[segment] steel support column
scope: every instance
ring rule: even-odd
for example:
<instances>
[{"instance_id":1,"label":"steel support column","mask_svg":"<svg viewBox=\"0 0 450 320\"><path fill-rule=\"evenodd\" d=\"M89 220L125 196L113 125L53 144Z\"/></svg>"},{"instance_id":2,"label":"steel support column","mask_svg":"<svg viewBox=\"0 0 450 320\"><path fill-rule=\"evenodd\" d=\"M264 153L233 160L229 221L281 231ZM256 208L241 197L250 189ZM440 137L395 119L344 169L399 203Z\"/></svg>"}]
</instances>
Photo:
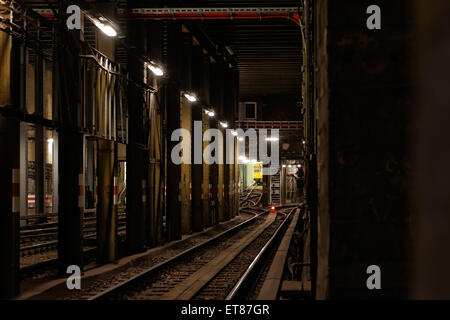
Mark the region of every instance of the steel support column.
<instances>
[{"instance_id":1,"label":"steel support column","mask_svg":"<svg viewBox=\"0 0 450 320\"><path fill-rule=\"evenodd\" d=\"M19 168L20 122L16 119L0 116L0 151L2 154L2 164L0 167L0 202L2 206L2 213L0 219L0 299L6 299L10 298L19 293L19 245L20 241L19 224L20 211L19 192L19 180L20 182Z\"/></svg>"},{"instance_id":2,"label":"steel support column","mask_svg":"<svg viewBox=\"0 0 450 320\"><path fill-rule=\"evenodd\" d=\"M2 213L0 219L0 299L8 299L19 293L19 274L20 262L19 258L20 242L20 170L20 122L16 119L0 116L0 151L2 155L2 164L0 167L0 203L2 206ZM20 104L20 87L18 50L18 42L4 32L0 31L0 78L0 109L4 106L19 108Z\"/></svg>"},{"instance_id":3,"label":"steel support column","mask_svg":"<svg viewBox=\"0 0 450 320\"><path fill-rule=\"evenodd\" d=\"M84 202L80 203L80 198L84 197L84 187L80 182L80 177L83 177L83 135L69 130L64 130L60 132L58 140L58 147L59 189L58 224L58 244L59 272L64 275L68 266L73 265L78 265L81 269L83 266L83 237L82 233Z\"/></svg>"},{"instance_id":4,"label":"steel support column","mask_svg":"<svg viewBox=\"0 0 450 320\"><path fill-rule=\"evenodd\" d=\"M166 198L167 204L166 214L167 232L167 237L168 241L181 239L181 205L179 197L180 193L180 166L175 164L171 158L171 152L178 142L170 140L174 130L178 129L180 124L180 87L176 84L176 80L180 81L180 74L172 74L174 81L167 84L166 89L167 100L166 98L167 118L166 122L167 128L167 179L166 186L167 194ZM181 32L181 25L177 22L172 22L164 27L167 31L167 47L166 64L172 66L173 70L180 70L181 66L181 45L182 41Z\"/></svg>"},{"instance_id":5,"label":"steel support column","mask_svg":"<svg viewBox=\"0 0 450 320\"><path fill-rule=\"evenodd\" d=\"M213 64L212 73L212 103L216 110L216 115L219 119L225 114L224 105L224 71L224 62L218 62ZM224 171L225 152L224 145L224 139L225 139L223 127L216 121L219 130L221 130L223 139L219 142L219 146L218 155L219 159L218 170L217 192L218 198L218 221L221 222L226 220L225 190Z\"/></svg>"},{"instance_id":6,"label":"steel support column","mask_svg":"<svg viewBox=\"0 0 450 320\"><path fill-rule=\"evenodd\" d=\"M126 234L128 253L135 253L144 251L145 237L145 221L143 213L142 192L142 177L144 172L146 172L145 168L143 151L138 144L140 133L142 133L142 94L138 88L131 83L128 88L129 90L128 100L129 104L129 142L126 153L127 158L126 207ZM130 74L136 75L136 70L139 66L130 67Z\"/></svg>"},{"instance_id":7,"label":"steel support column","mask_svg":"<svg viewBox=\"0 0 450 320\"><path fill-rule=\"evenodd\" d=\"M205 224L203 210L203 193L202 186L204 181L203 176L203 164L202 166L203 156L203 110L199 104L192 107L192 121L195 124L192 137L192 186L192 209L193 231L195 232L202 231ZM202 48L196 44L193 48L191 61L194 72L192 72L192 88L198 94L201 101L205 101L205 95L202 70L203 72L203 55ZM202 152L197 155L195 153L195 148L202 150Z\"/></svg>"},{"instance_id":8,"label":"steel support column","mask_svg":"<svg viewBox=\"0 0 450 320\"><path fill-rule=\"evenodd\" d=\"M223 199L224 220L229 220L231 216L230 199L230 185L231 181L230 177L231 171L229 162L229 158L231 153L228 143L226 130L224 128L223 132L224 140L224 148L223 146L224 153L223 162L224 160L223 171L223 187L224 185Z\"/></svg>"},{"instance_id":9,"label":"steel support column","mask_svg":"<svg viewBox=\"0 0 450 320\"><path fill-rule=\"evenodd\" d=\"M195 232L202 231L204 226L203 216L202 195L203 171L203 165L193 162L192 167L192 213L193 231ZM202 138L198 138L198 136L202 137L202 108L199 106L197 106L192 109L192 120L200 124L197 130L193 129L194 133L192 141L192 151L194 151L194 145L199 144L201 148L203 144Z\"/></svg>"},{"instance_id":10,"label":"steel support column","mask_svg":"<svg viewBox=\"0 0 450 320\"><path fill-rule=\"evenodd\" d=\"M193 159L191 151L193 143L192 126L192 109L196 104L189 102L181 92L180 101L180 127L188 132L190 136L190 139L183 139L181 143L183 147L183 156L189 163L183 162L180 167L181 173L181 179L180 183L181 191L181 217L182 233L187 234L192 233L193 226L192 215L192 166L191 164ZM186 28L182 25L182 53L183 51L180 73L182 90L192 90L192 37Z\"/></svg>"},{"instance_id":11,"label":"steel support column","mask_svg":"<svg viewBox=\"0 0 450 320\"><path fill-rule=\"evenodd\" d=\"M117 220L118 188L117 147L117 143L111 140L117 135L113 131L115 127L112 120L115 106L114 101L114 87L110 74L104 73L101 76L104 86L101 90L101 109L104 111L99 113L100 129L104 126L103 131L105 139L97 139L97 161L98 183L97 216L97 260L100 264L112 262L117 259ZM107 36L99 30L96 30L97 34L97 49L110 59L115 59L115 43L114 39ZM99 9L111 15L114 15L114 6L106 3L99 5ZM129 110L134 108L133 104Z\"/></svg>"},{"instance_id":12,"label":"steel support column","mask_svg":"<svg viewBox=\"0 0 450 320\"><path fill-rule=\"evenodd\" d=\"M180 190L181 202L181 225L183 234L188 234L192 233L192 171L192 165L189 163L183 163L178 167L181 172ZM186 130L190 135L191 139L184 139L180 142L182 145L183 159L186 155L186 159L192 159L191 148L192 150L192 119L191 117L192 105L184 96L180 96L180 106L181 110L180 113L181 117L180 122L180 128ZM191 154L188 157L187 153Z\"/></svg>"},{"instance_id":13,"label":"steel support column","mask_svg":"<svg viewBox=\"0 0 450 320\"><path fill-rule=\"evenodd\" d=\"M219 220L219 209L220 205L219 200L219 164L215 163L210 166L210 182L211 198L209 212L210 221L211 225L216 225ZM217 121L214 119L209 120L209 129L217 129Z\"/></svg>"},{"instance_id":14,"label":"steel support column","mask_svg":"<svg viewBox=\"0 0 450 320\"><path fill-rule=\"evenodd\" d=\"M159 85L157 78L153 78L153 86L161 90L156 94L152 95L150 105L150 118L149 149L149 153L148 187L146 191L147 195L147 204L149 208L147 226L147 246L152 247L162 244L163 238L163 222L162 197L163 191L162 187L164 165L162 165L163 157L163 130L162 121L164 109L162 109L163 95L164 88ZM162 57L162 22L150 22L148 25L148 31L147 50L150 57L160 60Z\"/></svg>"},{"instance_id":15,"label":"steel support column","mask_svg":"<svg viewBox=\"0 0 450 320\"><path fill-rule=\"evenodd\" d=\"M112 262L116 259L116 243L117 199L116 191L117 187L115 182L116 176L116 142L100 139L97 141L98 185L97 223L97 260L100 264Z\"/></svg>"},{"instance_id":16,"label":"steel support column","mask_svg":"<svg viewBox=\"0 0 450 320\"><path fill-rule=\"evenodd\" d=\"M58 143L59 198L58 213L58 246L59 272L65 275L69 265L77 265L83 269L83 239L82 230L84 202L79 203L84 193L84 186L80 185L80 176L83 177L83 134L78 131L79 121L80 98L81 87L80 72L81 68L79 56L80 52L80 31L74 31L68 32L60 31L57 38L57 62L55 68L55 82L60 90L57 101L59 118L61 125L57 143ZM59 7L61 11L66 8L67 1L62 1Z\"/></svg>"},{"instance_id":17,"label":"steel support column","mask_svg":"<svg viewBox=\"0 0 450 320\"><path fill-rule=\"evenodd\" d=\"M130 82L128 86L128 109L129 117L128 121L129 135L129 139L127 147L127 158L126 219L127 227L126 236L128 253L135 253L145 251L146 234L145 213L146 207L142 200L142 181L148 172L148 151L143 148L148 142L145 138L143 115L144 113L144 94L136 85ZM128 29L130 47L127 66L130 78L140 82L144 80L144 66L138 57L145 51L146 28L144 23L139 22L129 22ZM132 6L136 1L130 1L128 5Z\"/></svg>"},{"instance_id":18,"label":"steel support column","mask_svg":"<svg viewBox=\"0 0 450 320\"><path fill-rule=\"evenodd\" d=\"M202 184L203 188L203 223L206 228L212 225L212 214L213 212L210 207L212 200L212 191L211 172L212 166L204 162L203 163L203 180ZM203 51L203 56L201 66L201 72L199 72L201 79L200 94L206 106L206 108L210 108L210 67L210 58L207 52ZM203 129L202 135L204 136L206 131L210 129L210 117L203 112L202 113ZM203 142L202 150L204 150L208 144L208 142Z\"/></svg>"}]
</instances>

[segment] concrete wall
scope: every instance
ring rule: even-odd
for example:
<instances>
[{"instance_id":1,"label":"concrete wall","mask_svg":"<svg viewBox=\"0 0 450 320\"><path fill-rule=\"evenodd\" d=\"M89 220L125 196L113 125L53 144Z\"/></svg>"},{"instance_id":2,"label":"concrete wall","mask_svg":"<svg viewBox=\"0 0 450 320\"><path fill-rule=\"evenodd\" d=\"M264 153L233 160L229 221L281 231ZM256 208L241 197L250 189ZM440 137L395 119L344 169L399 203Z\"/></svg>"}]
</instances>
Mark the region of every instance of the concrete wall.
<instances>
[{"instance_id":1,"label":"concrete wall","mask_svg":"<svg viewBox=\"0 0 450 320\"><path fill-rule=\"evenodd\" d=\"M408 288L408 276L411 241L411 231L410 226L411 212L407 199L410 186L410 160L406 146L410 132L409 119L413 103L411 95L413 88L408 76L411 59L411 47L415 39L408 29L411 22L409 1L333 1L319 0L315 2L316 89L315 104L318 122L318 177L319 185L317 298L388 298L405 296ZM366 29L367 7L373 4L380 5L382 12L382 30L370 30ZM368 290L366 286L366 268L371 265L379 265L382 273L382 290Z\"/></svg>"},{"instance_id":2,"label":"concrete wall","mask_svg":"<svg viewBox=\"0 0 450 320\"><path fill-rule=\"evenodd\" d=\"M414 230L415 238L415 265L413 277L414 289L411 297L422 299L450 299L450 260L447 254L450 250L449 234L450 216L450 199L449 195L450 185L450 154L448 146L449 129L448 122L450 115L450 97L448 89L448 77L450 70L450 24L448 19L450 12L450 2L445 0L438 0L431 3L422 0L415 0L416 8L415 16L417 22L415 37L417 41L414 74L418 88L415 96L414 123L415 133L411 140L415 159L413 169L415 173L414 190L412 205L415 211L417 226Z\"/></svg>"},{"instance_id":3,"label":"concrete wall","mask_svg":"<svg viewBox=\"0 0 450 320\"><path fill-rule=\"evenodd\" d=\"M300 109L297 104L300 99L298 96L292 95L271 95L267 96L248 96L240 97L239 110L239 119L242 120L245 118L245 102L257 102L257 120L262 121L295 121L301 118Z\"/></svg>"}]
</instances>

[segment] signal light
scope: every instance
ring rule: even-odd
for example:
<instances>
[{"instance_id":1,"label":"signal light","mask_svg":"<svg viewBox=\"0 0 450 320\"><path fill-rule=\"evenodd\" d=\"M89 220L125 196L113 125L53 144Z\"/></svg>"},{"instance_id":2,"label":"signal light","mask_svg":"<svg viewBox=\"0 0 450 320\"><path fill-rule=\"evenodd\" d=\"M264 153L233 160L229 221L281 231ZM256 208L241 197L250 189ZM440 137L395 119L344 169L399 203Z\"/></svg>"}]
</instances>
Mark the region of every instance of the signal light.
<instances>
[{"instance_id":1,"label":"signal light","mask_svg":"<svg viewBox=\"0 0 450 320\"><path fill-rule=\"evenodd\" d=\"M275 206L271 206L271 212L274 213L275 213L276 209L276 207Z\"/></svg>"}]
</instances>

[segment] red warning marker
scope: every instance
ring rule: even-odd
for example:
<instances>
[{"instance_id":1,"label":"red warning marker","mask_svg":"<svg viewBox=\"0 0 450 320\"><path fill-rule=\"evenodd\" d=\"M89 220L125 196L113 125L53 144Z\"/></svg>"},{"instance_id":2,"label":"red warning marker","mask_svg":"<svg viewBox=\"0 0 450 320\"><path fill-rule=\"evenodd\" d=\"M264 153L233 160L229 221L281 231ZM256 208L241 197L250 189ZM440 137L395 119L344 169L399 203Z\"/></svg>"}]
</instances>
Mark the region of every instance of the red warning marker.
<instances>
[{"instance_id":1,"label":"red warning marker","mask_svg":"<svg viewBox=\"0 0 450 320\"><path fill-rule=\"evenodd\" d=\"M270 211L271 209L271 213L276 213L276 206L271 206Z\"/></svg>"},{"instance_id":2,"label":"red warning marker","mask_svg":"<svg viewBox=\"0 0 450 320\"><path fill-rule=\"evenodd\" d=\"M84 209L85 204L84 201L84 176L82 172L80 175L79 173L78 196L78 206L80 209Z\"/></svg>"},{"instance_id":3,"label":"red warning marker","mask_svg":"<svg viewBox=\"0 0 450 320\"><path fill-rule=\"evenodd\" d=\"M12 172L12 213L19 213L20 211L20 170L18 169L13 169Z\"/></svg>"}]
</instances>

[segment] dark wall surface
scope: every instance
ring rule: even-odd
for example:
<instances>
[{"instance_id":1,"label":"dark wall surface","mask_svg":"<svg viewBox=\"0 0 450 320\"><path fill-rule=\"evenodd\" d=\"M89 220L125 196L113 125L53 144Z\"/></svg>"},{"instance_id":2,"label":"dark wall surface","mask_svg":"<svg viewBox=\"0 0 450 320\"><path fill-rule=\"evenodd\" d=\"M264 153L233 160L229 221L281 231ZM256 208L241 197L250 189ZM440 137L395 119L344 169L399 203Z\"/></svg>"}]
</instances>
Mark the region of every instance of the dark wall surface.
<instances>
[{"instance_id":1,"label":"dark wall surface","mask_svg":"<svg viewBox=\"0 0 450 320\"><path fill-rule=\"evenodd\" d=\"M319 162L318 267L318 298L390 298L405 297L408 290L408 274L410 269L411 239L411 209L408 201L411 173L411 160L409 156L409 147L413 101L413 86L411 80L411 49L414 44L410 16L411 6L408 1L324 1L316 1L316 97L319 136L318 155ZM379 5L382 13L382 30L370 30L365 26L369 15L365 13L369 5ZM367 290L366 281L369 276L365 271L369 265L378 265L381 269L381 290Z\"/></svg>"}]
</instances>

